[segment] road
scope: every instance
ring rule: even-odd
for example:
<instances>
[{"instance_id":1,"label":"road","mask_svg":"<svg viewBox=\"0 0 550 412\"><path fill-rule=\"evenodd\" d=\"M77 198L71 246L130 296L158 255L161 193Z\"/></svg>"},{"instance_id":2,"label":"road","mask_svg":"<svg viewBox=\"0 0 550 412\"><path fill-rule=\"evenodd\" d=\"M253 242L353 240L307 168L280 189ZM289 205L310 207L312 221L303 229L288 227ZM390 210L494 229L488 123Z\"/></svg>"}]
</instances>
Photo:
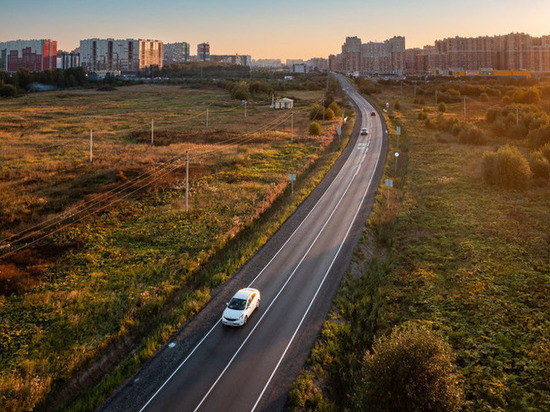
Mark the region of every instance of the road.
<instances>
[{"instance_id":1,"label":"road","mask_svg":"<svg viewBox=\"0 0 550 412\"><path fill-rule=\"evenodd\" d=\"M354 128L355 134L362 127L369 129L368 135L357 135L351 140L338 172L300 213L295 213L293 226L282 228L271 244L271 240L224 289L187 327L195 332L175 337L99 410L106 411L119 410L174 411L209 411L232 410L238 411L279 410L283 407L289 387L299 371L325 318L342 275L347 268L379 183L387 148L383 132L385 128L379 115L370 116L374 108L341 77L344 89L360 112L357 117L361 123ZM219 319L225 303L238 288L246 286L257 288L262 292L261 306L251 317L245 327L235 328L222 325Z\"/></svg>"}]
</instances>

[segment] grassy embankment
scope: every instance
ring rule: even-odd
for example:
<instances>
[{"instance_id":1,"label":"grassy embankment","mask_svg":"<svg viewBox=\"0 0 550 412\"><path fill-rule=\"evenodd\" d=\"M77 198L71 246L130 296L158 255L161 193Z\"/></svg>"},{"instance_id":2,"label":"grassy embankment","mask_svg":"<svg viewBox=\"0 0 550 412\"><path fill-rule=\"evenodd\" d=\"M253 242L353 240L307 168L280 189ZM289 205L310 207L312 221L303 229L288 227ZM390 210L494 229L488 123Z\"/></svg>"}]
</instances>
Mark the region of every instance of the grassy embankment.
<instances>
[{"instance_id":1,"label":"grassy embankment","mask_svg":"<svg viewBox=\"0 0 550 412\"><path fill-rule=\"evenodd\" d=\"M108 93L81 91L39 94L1 101L2 123L0 139L2 146L2 239L48 219L58 219L63 212L96 205L76 220L63 221L58 232L29 248L2 258L0 270L2 285L0 308L2 323L1 342L0 401L3 410L29 409L53 401L63 388L65 401L103 378L119 357L134 351L95 388L71 406L75 409L91 410L144 361L188 318L209 300L211 291L229 277L267 238L311 190L337 157L340 148L332 142L337 121L323 123L323 135L313 138L306 136L311 104L322 98L322 92L291 91L297 99L294 121L295 144L289 145L290 125L288 114L268 110L265 103L248 105L246 119L242 108L221 89L192 90L163 86L135 86ZM156 180L144 180L143 189L127 197L120 186L162 166ZM184 214L184 167L180 156L188 150L190 154L189 214ZM296 172L299 177L292 199L286 189L288 172ZM94 128L94 163L87 162L90 128ZM150 119L155 118L155 146L150 146ZM28 241L48 234L38 226ZM261 130L260 126L280 117L282 122ZM81 369L87 370L76 383L73 377ZM209 130L205 126L207 106L209 110Z\"/></svg>"},{"instance_id":2,"label":"grassy embankment","mask_svg":"<svg viewBox=\"0 0 550 412\"><path fill-rule=\"evenodd\" d=\"M388 207L386 188L380 187L374 208L352 266L339 291L333 310L311 355L308 366L291 390L289 407L294 410L342 410L391 410L391 405L366 405L362 403L364 356L378 336L387 335L395 327L411 321L440 331L453 348L464 394L463 410L547 410L550 406L550 236L550 183L547 177L531 177L524 180L521 188L509 189L486 182L483 176L483 153L507 144L515 145L528 160L546 135L549 141L550 88L548 83L534 86L542 93L542 99L533 103L518 103L529 89L505 84L480 85L488 94L484 95L473 85L455 83L419 84L416 97L413 85L379 85L374 97L380 104L399 100L400 110L391 110L389 118L393 126L400 125L403 131L398 144L393 132L385 177L395 180ZM467 97L465 115L462 97L446 105L444 115L439 112L433 91L462 88L463 93L475 92ZM396 150L401 153L396 174L393 154ZM503 114L500 118L486 115L490 108ZM467 134L473 124L482 132ZM515 125L515 107L519 109L519 125Z\"/></svg>"}]
</instances>

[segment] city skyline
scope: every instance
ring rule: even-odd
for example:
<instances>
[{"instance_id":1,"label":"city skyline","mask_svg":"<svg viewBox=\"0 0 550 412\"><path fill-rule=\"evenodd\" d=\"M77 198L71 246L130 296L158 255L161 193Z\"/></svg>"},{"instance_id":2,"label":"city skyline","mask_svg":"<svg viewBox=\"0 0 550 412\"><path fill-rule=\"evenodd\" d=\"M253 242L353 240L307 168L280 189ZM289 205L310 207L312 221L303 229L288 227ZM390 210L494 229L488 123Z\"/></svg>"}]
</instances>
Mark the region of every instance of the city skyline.
<instances>
[{"instance_id":1,"label":"city skyline","mask_svg":"<svg viewBox=\"0 0 550 412\"><path fill-rule=\"evenodd\" d=\"M396 35L406 37L406 48L421 47L432 44L437 40L455 36L470 37L501 35L513 32L521 32L534 36L550 35L546 17L550 14L550 3L546 0L533 0L527 8L518 8L516 3L509 0L478 2L465 0L458 5L426 0L420 4L402 4L394 0L390 0L383 4L353 0L338 4L324 0L314 2L306 0L296 4L287 0L266 4L245 0L224 3L219 0L208 0L199 4L187 4L173 0L160 0L155 3L123 0L115 3L99 0L93 3L77 3L66 0L56 0L46 3L34 0L21 0L3 8L3 23L0 28L0 41L48 38L58 40L58 49L69 51L79 46L80 40L91 38L138 38L159 40L168 43L184 41L191 43L193 50L198 43L209 42L212 54L249 54L255 59L274 58L287 59L321 57L339 53L343 39L348 36L357 36L364 41L381 41Z\"/></svg>"}]
</instances>

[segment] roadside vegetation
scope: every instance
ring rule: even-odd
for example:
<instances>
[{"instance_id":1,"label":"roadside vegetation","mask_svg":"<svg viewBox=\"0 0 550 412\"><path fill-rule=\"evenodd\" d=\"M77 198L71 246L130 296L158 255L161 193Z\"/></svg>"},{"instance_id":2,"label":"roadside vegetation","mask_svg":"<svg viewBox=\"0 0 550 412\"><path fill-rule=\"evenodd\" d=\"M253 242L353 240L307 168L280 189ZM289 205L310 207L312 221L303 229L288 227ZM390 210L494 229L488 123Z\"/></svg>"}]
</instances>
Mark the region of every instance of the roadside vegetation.
<instances>
[{"instance_id":1,"label":"roadside vegetation","mask_svg":"<svg viewBox=\"0 0 550 412\"><path fill-rule=\"evenodd\" d=\"M393 189L380 185L376 201L351 267L340 288L331 313L304 369L289 395L289 410L464 410L537 411L550 409L550 306L550 183L548 169L550 146L550 83L546 81L451 81L443 80L407 82L361 80L357 84L381 108L391 101L387 118L390 131L390 148L384 179L393 179ZM397 167L393 153L400 152ZM402 129L398 141L395 125Z\"/></svg>"},{"instance_id":2,"label":"roadside vegetation","mask_svg":"<svg viewBox=\"0 0 550 412\"><path fill-rule=\"evenodd\" d=\"M41 93L0 101L0 213L1 253L0 262L0 409L8 411L58 407L91 411L146 360L184 323L208 301L212 292L235 272L267 239L310 191L334 162L347 139L339 146L334 138L341 116L330 120L317 119L322 131L317 137L308 135L311 106L328 100L324 89L289 91L295 100L292 145L290 141L290 111L269 109L271 99L263 100L254 92L246 109L222 87L197 88L163 85L135 85L105 92L88 89ZM185 210L185 153L189 152L188 214ZM288 173L298 174L293 197L289 193ZM336 89L340 104L332 106L349 116L350 111ZM93 133L93 162L89 160L90 129ZM344 131L348 137L354 122L349 120Z\"/></svg>"}]
</instances>

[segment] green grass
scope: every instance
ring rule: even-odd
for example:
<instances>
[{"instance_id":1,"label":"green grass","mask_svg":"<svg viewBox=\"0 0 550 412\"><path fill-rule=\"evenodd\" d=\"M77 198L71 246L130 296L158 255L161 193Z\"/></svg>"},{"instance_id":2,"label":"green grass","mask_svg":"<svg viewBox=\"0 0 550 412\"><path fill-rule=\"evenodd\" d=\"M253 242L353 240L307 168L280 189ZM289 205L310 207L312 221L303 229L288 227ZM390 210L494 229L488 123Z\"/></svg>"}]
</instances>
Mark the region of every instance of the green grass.
<instances>
[{"instance_id":1,"label":"green grass","mask_svg":"<svg viewBox=\"0 0 550 412\"><path fill-rule=\"evenodd\" d=\"M2 275L15 276L18 270L27 270L35 281L25 285L22 291L0 297L0 316L2 320L0 366L0 404L5 411L66 404L71 409L91 410L169 338L173 332L209 300L210 291L230 277L265 241L308 194L338 156L340 148L332 144L336 123L325 122L323 135L318 138L300 138L289 144L289 125L285 124L252 136L253 140L244 146L234 145L192 163L189 196L190 213L185 214L182 186L183 170L177 169L148 190L113 205L102 212L69 226L48 240L48 244L13 256L0 265ZM61 101L63 107L82 106L84 117L92 115L86 99L98 105L92 121L103 125L114 153L92 165L84 163L72 167L67 163L56 165L55 158L63 152L43 153L37 149L42 141L34 134L28 134L28 160L21 160L21 143L16 135L7 135L2 143L14 153L8 167L14 175L1 183L24 189L28 212L16 215L10 227L17 229L16 218L28 223L42 218L47 210L67 208L95 193L100 193L125 175L132 176L187 149L194 155L220 148L216 138L208 140L198 129L186 129L188 142L177 141L152 148L128 139L128 129L119 127L125 114L118 117L118 105L133 99L132 105L146 109L146 99L157 108L176 100L194 103L211 95L219 100L219 89L200 94L193 91L167 88L166 96L145 88L132 91L124 88L104 108L93 92L80 92L74 99L65 96ZM103 375L100 359L109 356L126 342L136 350L95 388L89 389L98 379L85 381L86 394L79 398L75 377L80 369ZM254 107L245 121L223 114L227 127L237 136L274 117L274 111ZM32 117L42 108L46 114L55 95L36 96L26 115ZM295 137L308 125L307 110L301 115L299 109L295 117ZM300 178L294 197L289 197L287 177L290 170ZM159 122L159 133L178 129L176 117L171 124L165 114L165 123ZM32 203L38 198L44 198L49 208L36 211ZM14 192L4 192L6 202L15 201ZM44 126L34 125L33 133L40 132ZM27 104L10 100L6 106ZM21 183L33 175L32 185ZM56 119L65 109L55 108ZM52 143L60 142L46 133ZM224 104L232 103L225 97Z\"/></svg>"},{"instance_id":2,"label":"green grass","mask_svg":"<svg viewBox=\"0 0 550 412\"><path fill-rule=\"evenodd\" d=\"M386 188L381 188L376 203L354 263L341 288L331 316L310 360L310 365L294 387L290 407L296 409L321 407L367 409L369 405L357 405L355 393L360 390L362 357L371 347L374 338L390 331L392 327L409 321L424 322L443 332L455 351L466 399L464 411L489 410L547 410L550 406L550 324L548 298L550 289L550 183L540 181L526 181L523 190L511 191L489 185L483 181L481 170L482 153L493 146L461 145L451 133L425 128L423 121L417 120L419 106L400 95L401 111L391 113L392 121L401 125L404 134L400 140L400 169L395 177L391 160L386 167L386 175L395 178L390 207L386 205ZM496 103L494 99L483 106L477 106L464 121L475 122L486 131L491 145L503 144L500 136L491 134L490 126L482 121L486 109ZM391 101L401 92L400 88L385 87L379 101ZM450 111L459 116L462 106L449 104ZM393 136L390 154L396 148ZM548 96L539 104L548 105ZM521 147L528 142L516 141Z\"/></svg>"}]
</instances>

